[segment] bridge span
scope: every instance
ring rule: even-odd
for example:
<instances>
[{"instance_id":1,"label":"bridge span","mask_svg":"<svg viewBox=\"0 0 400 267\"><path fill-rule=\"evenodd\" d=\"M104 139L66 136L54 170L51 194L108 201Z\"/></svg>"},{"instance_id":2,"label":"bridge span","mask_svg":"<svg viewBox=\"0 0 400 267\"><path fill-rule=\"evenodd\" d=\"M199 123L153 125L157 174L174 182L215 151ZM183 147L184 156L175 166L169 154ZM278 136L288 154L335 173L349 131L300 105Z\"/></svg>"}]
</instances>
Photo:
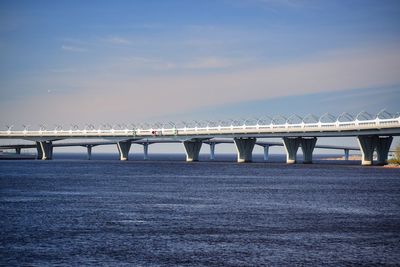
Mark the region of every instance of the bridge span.
<instances>
[{"instance_id":1,"label":"bridge span","mask_svg":"<svg viewBox=\"0 0 400 267\"><path fill-rule=\"evenodd\" d=\"M87 157L90 161L92 153L92 148L94 147L108 145L117 145L118 142L114 141L99 141L97 142L52 142L52 149L60 147L85 147L87 150ZM144 160L149 160L148 151L148 146L155 143L159 144L162 143L181 143L181 141L177 140L142 139L137 141L131 141L131 144L143 145L143 150ZM232 144L235 142L230 139L218 139L214 138L201 142L204 144L208 144L210 148L210 159L215 161L215 146L218 144ZM330 145L316 145L315 148L323 149L336 150L344 150L344 159L347 160L349 159L349 150L357 151L361 150L357 147L340 146ZM21 154L21 149L30 149L37 148L37 144L15 144L11 145L0 145L0 149L7 150L11 149L15 150L16 154ZM264 161L267 161L269 157L269 148L275 146L284 146L283 142L276 142L256 141L255 145L263 147L264 151Z\"/></svg>"},{"instance_id":2,"label":"bridge span","mask_svg":"<svg viewBox=\"0 0 400 267\"><path fill-rule=\"evenodd\" d=\"M173 123L138 126L101 127L97 129L88 124L83 130L73 127L68 130L57 127L53 130L49 130L42 126L37 130L12 130L12 126L5 131L0 131L0 139L20 139L33 141L38 153L38 159L51 159L53 148L57 146L56 141L66 139L104 139L110 144L116 144L120 155L120 160L127 160L131 144L136 143L143 145L146 159L148 152L148 145L155 143L182 143L186 153L186 161L197 161L202 144L210 144L211 158L214 158L215 144L229 142L235 144L238 162L252 162L252 150L256 144L264 147L264 155L268 159L268 147L275 145L283 145L286 153L286 163L291 164L297 162L296 153L300 147L303 153L303 163L312 163L313 148L321 147L316 145L318 138L329 137L353 137L357 139L362 156L362 165L372 165L374 151L377 155L377 164L381 165L386 164L389 151L394 136L400 136L400 113L393 115L385 111L381 112L374 116L362 111L356 116L343 112L338 118L326 113L318 118L311 115L302 118L296 115L286 118L282 116L278 117L238 121L233 120L226 122L215 123L211 122L179 125ZM260 138L282 138L282 143L277 143L256 141ZM90 157L92 147L100 144L79 144L86 147ZM342 147L348 158L348 152L351 148ZM324 147L338 149L334 146ZM220 138L229 139L224 141Z\"/></svg>"}]
</instances>

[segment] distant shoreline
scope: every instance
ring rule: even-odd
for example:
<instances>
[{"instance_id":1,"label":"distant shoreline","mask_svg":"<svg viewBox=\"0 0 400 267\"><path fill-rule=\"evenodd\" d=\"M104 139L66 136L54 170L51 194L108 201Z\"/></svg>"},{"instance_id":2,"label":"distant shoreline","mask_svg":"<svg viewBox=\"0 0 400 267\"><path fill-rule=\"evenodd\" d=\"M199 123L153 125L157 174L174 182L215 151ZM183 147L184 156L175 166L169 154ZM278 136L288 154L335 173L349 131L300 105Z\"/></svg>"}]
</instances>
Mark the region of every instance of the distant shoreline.
<instances>
[{"instance_id":1,"label":"distant shoreline","mask_svg":"<svg viewBox=\"0 0 400 267\"><path fill-rule=\"evenodd\" d=\"M36 157L36 155L32 154L23 154L5 153L0 153L0 160L18 160L35 159Z\"/></svg>"},{"instance_id":2,"label":"distant shoreline","mask_svg":"<svg viewBox=\"0 0 400 267\"><path fill-rule=\"evenodd\" d=\"M334 157L320 158L320 160L345 160L345 157L343 156L339 157ZM360 160L361 162L361 155L350 155L349 158L349 160Z\"/></svg>"}]
</instances>

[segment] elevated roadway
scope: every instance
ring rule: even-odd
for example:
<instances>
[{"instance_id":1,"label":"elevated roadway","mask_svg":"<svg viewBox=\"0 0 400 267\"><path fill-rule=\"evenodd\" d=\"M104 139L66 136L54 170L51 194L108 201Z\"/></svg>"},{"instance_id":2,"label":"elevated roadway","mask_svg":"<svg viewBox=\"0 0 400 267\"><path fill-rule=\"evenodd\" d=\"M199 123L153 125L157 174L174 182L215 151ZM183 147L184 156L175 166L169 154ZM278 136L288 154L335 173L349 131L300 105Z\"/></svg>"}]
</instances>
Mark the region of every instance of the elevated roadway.
<instances>
[{"instance_id":1,"label":"elevated roadway","mask_svg":"<svg viewBox=\"0 0 400 267\"><path fill-rule=\"evenodd\" d=\"M0 131L0 139L20 139L34 141L38 152L38 159L51 159L53 147L62 146L87 146L89 158L93 146L109 144L116 144L120 155L120 160L127 160L131 145L135 143L143 145L145 158L147 158L148 145L155 143L182 143L185 149L187 161L196 161L203 143L209 144L212 159L214 155L215 145L224 142L234 143L237 150L238 162L248 162L252 160L252 152L255 145L263 146L267 158L269 146L278 145L284 146L287 157L287 163L297 163L296 157L298 149L301 148L303 155L303 163L311 163L314 148L343 149L348 158L348 151L354 149L341 146L320 146L316 144L318 138L327 137L356 137L362 154L362 165L373 165L373 153L377 152L377 164L381 165L386 163L393 136L400 136L400 114L392 115L388 113L381 112L374 117L365 112L360 112L355 118L345 112L335 119L330 115L323 114L318 120L310 121L312 117L304 118L293 116L285 119L284 123L279 123L274 117L268 122L264 120L223 123L217 124L213 123L178 126L172 123L145 127L141 126L124 127L103 129L91 127L83 129L72 128L68 130L57 128L53 130L47 130L42 127L38 130L12 130L10 126L7 131ZM67 139L100 139L104 139L104 143L84 142L58 144L57 141ZM282 138L283 143L264 142L256 141L260 138ZM14 146L16 150L22 148ZM230 139L224 141L220 138Z\"/></svg>"}]
</instances>

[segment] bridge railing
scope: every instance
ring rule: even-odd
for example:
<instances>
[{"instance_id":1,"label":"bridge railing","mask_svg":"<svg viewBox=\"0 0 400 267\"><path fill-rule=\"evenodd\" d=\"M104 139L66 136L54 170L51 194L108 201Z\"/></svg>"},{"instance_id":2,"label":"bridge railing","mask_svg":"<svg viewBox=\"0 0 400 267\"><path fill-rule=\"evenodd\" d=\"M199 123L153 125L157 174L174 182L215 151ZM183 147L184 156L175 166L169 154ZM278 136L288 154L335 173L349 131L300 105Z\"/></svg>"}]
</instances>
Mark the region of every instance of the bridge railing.
<instances>
[{"instance_id":1,"label":"bridge railing","mask_svg":"<svg viewBox=\"0 0 400 267\"><path fill-rule=\"evenodd\" d=\"M0 131L0 137L11 137L15 136L28 137L46 137L50 136L65 137L77 137L96 136L100 137L113 136L127 136L131 137L140 136L161 136L192 135L232 134L258 133L302 132L341 131L375 129L400 127L400 114L396 117L390 118L381 118L377 117L373 119L365 120L361 120L357 119L350 121L320 122L322 121L306 123L303 121L300 123L294 123L288 122L281 124L274 124L272 120L270 124L255 124L249 125L243 124L239 125L235 124L227 125L205 126L183 127L178 127L174 126L170 128L161 127L154 127L127 129L92 129L75 129L63 130L59 128L52 130L41 129L39 130L16 130L12 131L11 127L5 131Z\"/></svg>"}]
</instances>

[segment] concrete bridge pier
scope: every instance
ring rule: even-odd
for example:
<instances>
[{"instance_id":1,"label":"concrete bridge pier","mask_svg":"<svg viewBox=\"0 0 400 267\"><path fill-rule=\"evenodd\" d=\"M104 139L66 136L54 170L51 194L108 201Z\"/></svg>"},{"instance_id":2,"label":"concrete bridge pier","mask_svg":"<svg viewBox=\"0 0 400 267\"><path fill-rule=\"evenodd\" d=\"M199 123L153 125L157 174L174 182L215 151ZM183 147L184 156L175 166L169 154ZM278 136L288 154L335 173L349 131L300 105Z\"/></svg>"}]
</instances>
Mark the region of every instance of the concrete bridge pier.
<instances>
[{"instance_id":1,"label":"concrete bridge pier","mask_svg":"<svg viewBox=\"0 0 400 267\"><path fill-rule=\"evenodd\" d=\"M256 142L256 138L234 138L234 142L236 147L237 153L237 162L241 163L248 162L252 162L252 152Z\"/></svg>"},{"instance_id":2,"label":"concrete bridge pier","mask_svg":"<svg viewBox=\"0 0 400 267\"><path fill-rule=\"evenodd\" d=\"M216 144L215 142L211 142L210 144L209 142L210 148L210 160L215 160L215 148Z\"/></svg>"},{"instance_id":3,"label":"concrete bridge pier","mask_svg":"<svg viewBox=\"0 0 400 267\"><path fill-rule=\"evenodd\" d=\"M388 155L393 138L392 136L388 136L386 137L377 137L376 140L377 162L378 165L383 165L387 164L387 161Z\"/></svg>"},{"instance_id":4,"label":"concrete bridge pier","mask_svg":"<svg viewBox=\"0 0 400 267\"><path fill-rule=\"evenodd\" d=\"M148 151L149 143L143 143L143 147L144 157L143 159L145 160L149 160Z\"/></svg>"},{"instance_id":5,"label":"concrete bridge pier","mask_svg":"<svg viewBox=\"0 0 400 267\"><path fill-rule=\"evenodd\" d=\"M317 140L317 138L315 137L313 138L301 138L300 141L301 147L303 154L303 163L306 164L311 164L312 162L312 157L313 151L315 147Z\"/></svg>"},{"instance_id":6,"label":"concrete bridge pier","mask_svg":"<svg viewBox=\"0 0 400 267\"><path fill-rule=\"evenodd\" d=\"M344 158L347 162L349 159L349 149L344 149Z\"/></svg>"},{"instance_id":7,"label":"concrete bridge pier","mask_svg":"<svg viewBox=\"0 0 400 267\"><path fill-rule=\"evenodd\" d=\"M362 160L361 164L364 166L368 166L373 164L373 154L376 144L376 136L358 136L357 138L360 148L362 155Z\"/></svg>"},{"instance_id":8,"label":"concrete bridge pier","mask_svg":"<svg viewBox=\"0 0 400 267\"><path fill-rule=\"evenodd\" d=\"M297 137L293 138L288 137L284 137L283 140L284 146L286 153L286 163L288 164L292 164L296 163L297 156L297 152L300 144L300 138Z\"/></svg>"},{"instance_id":9,"label":"concrete bridge pier","mask_svg":"<svg viewBox=\"0 0 400 267\"><path fill-rule=\"evenodd\" d=\"M265 145L263 146L264 152L264 161L268 161L269 157L269 145Z\"/></svg>"},{"instance_id":10,"label":"concrete bridge pier","mask_svg":"<svg viewBox=\"0 0 400 267\"><path fill-rule=\"evenodd\" d=\"M93 145L88 145L86 146L87 150L87 159L90 160L91 160L92 150Z\"/></svg>"},{"instance_id":11,"label":"concrete bridge pier","mask_svg":"<svg viewBox=\"0 0 400 267\"><path fill-rule=\"evenodd\" d=\"M131 141L129 140L125 140L127 141L121 141L117 142L118 152L119 150L119 156L121 161L125 161L128 160L128 156L131 145Z\"/></svg>"},{"instance_id":12,"label":"concrete bridge pier","mask_svg":"<svg viewBox=\"0 0 400 267\"><path fill-rule=\"evenodd\" d=\"M194 140L190 140L188 141L184 141L183 144L185 149L186 155L186 161L189 162L198 161L199 159L199 155L202 144L202 142L200 141Z\"/></svg>"},{"instance_id":13,"label":"concrete bridge pier","mask_svg":"<svg viewBox=\"0 0 400 267\"><path fill-rule=\"evenodd\" d=\"M21 154L21 149L22 148L19 147L15 148L16 155L17 154Z\"/></svg>"},{"instance_id":14,"label":"concrete bridge pier","mask_svg":"<svg viewBox=\"0 0 400 267\"><path fill-rule=\"evenodd\" d=\"M37 155L37 159L44 160L50 160L52 159L53 151L52 142L50 141L37 141L36 144L38 154Z\"/></svg>"}]
</instances>

